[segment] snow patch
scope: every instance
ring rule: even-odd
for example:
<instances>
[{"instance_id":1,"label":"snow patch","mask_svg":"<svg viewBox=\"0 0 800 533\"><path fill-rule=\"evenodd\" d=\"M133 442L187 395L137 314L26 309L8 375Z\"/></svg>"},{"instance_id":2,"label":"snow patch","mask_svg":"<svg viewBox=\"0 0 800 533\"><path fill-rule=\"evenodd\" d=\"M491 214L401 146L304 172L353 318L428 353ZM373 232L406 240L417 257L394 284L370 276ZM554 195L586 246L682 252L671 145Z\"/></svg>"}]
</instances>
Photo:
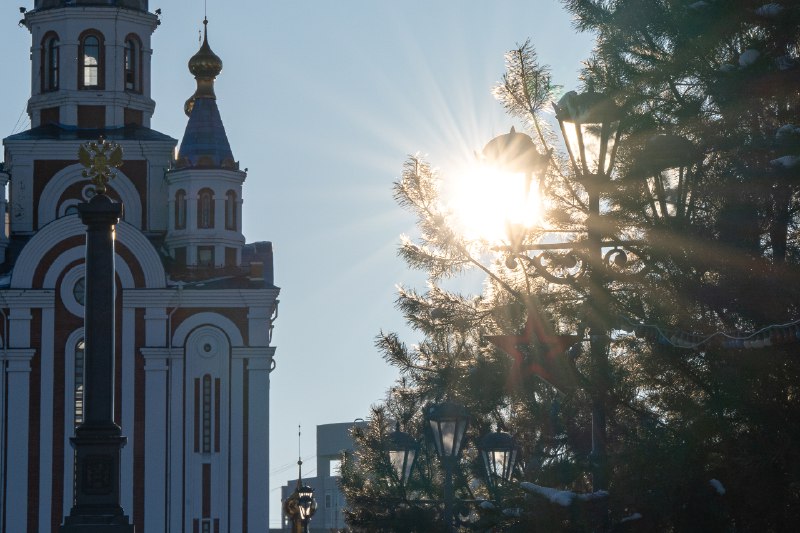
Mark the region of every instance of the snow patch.
<instances>
[{"instance_id":1,"label":"snow patch","mask_svg":"<svg viewBox=\"0 0 800 533\"><path fill-rule=\"evenodd\" d=\"M778 167L789 168L797 166L800 161L800 157L791 155L787 155L770 161L773 166Z\"/></svg>"},{"instance_id":2,"label":"snow patch","mask_svg":"<svg viewBox=\"0 0 800 533\"><path fill-rule=\"evenodd\" d=\"M520 487L527 492L539 495L547 499L552 503L565 507L569 507L576 500L584 502L608 497L608 491L598 491L590 493L577 493L570 491L565 491L547 487L540 486L529 482L521 482Z\"/></svg>"},{"instance_id":3,"label":"snow patch","mask_svg":"<svg viewBox=\"0 0 800 533\"><path fill-rule=\"evenodd\" d=\"M496 509L496 506L491 502L487 500L484 500L479 504L480 508L487 510L492 510Z\"/></svg>"},{"instance_id":4,"label":"snow patch","mask_svg":"<svg viewBox=\"0 0 800 533\"><path fill-rule=\"evenodd\" d=\"M720 66L719 70L722 72L731 72L735 70L736 70L736 66L728 63L725 63Z\"/></svg>"},{"instance_id":5,"label":"snow patch","mask_svg":"<svg viewBox=\"0 0 800 533\"><path fill-rule=\"evenodd\" d=\"M642 515L641 514L637 512L630 515L621 519L619 523L623 523L635 521L642 519Z\"/></svg>"},{"instance_id":6,"label":"snow patch","mask_svg":"<svg viewBox=\"0 0 800 533\"><path fill-rule=\"evenodd\" d=\"M754 49L746 49L740 56L738 61L740 66L745 67L752 65L760 56L760 52Z\"/></svg>"},{"instance_id":7,"label":"snow patch","mask_svg":"<svg viewBox=\"0 0 800 533\"><path fill-rule=\"evenodd\" d=\"M503 511L503 515L511 517L517 518L522 516L523 512L521 508L510 508L508 509L504 509Z\"/></svg>"},{"instance_id":8,"label":"snow patch","mask_svg":"<svg viewBox=\"0 0 800 533\"><path fill-rule=\"evenodd\" d=\"M776 132L776 138L779 139L795 134L800 134L800 127L795 126L792 124L785 124L779 128Z\"/></svg>"},{"instance_id":9,"label":"snow patch","mask_svg":"<svg viewBox=\"0 0 800 533\"><path fill-rule=\"evenodd\" d=\"M720 481L716 479L711 479L710 481L709 479L709 484L714 488L719 495L723 495L726 493L726 489Z\"/></svg>"},{"instance_id":10,"label":"snow patch","mask_svg":"<svg viewBox=\"0 0 800 533\"><path fill-rule=\"evenodd\" d=\"M783 6L776 3L770 3L762 6L756 9L755 12L758 15L766 17L773 17L779 15L783 10Z\"/></svg>"},{"instance_id":11,"label":"snow patch","mask_svg":"<svg viewBox=\"0 0 800 533\"><path fill-rule=\"evenodd\" d=\"M698 10L708 6L707 2L700 0L702 1L699 1L689 5L689 9Z\"/></svg>"}]
</instances>

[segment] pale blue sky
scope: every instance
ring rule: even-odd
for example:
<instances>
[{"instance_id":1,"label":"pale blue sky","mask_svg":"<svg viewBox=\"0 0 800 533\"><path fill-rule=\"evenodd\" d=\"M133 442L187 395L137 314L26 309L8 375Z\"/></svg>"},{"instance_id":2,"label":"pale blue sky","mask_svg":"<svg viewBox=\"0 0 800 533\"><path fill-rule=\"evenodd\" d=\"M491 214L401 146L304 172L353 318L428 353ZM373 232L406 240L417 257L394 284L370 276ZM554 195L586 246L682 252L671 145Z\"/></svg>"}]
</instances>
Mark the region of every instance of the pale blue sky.
<instances>
[{"instance_id":1,"label":"pale blue sky","mask_svg":"<svg viewBox=\"0 0 800 533\"><path fill-rule=\"evenodd\" d=\"M393 203L392 186L408 153L422 152L444 171L458 166L496 134L505 133L513 123L489 93L504 71L504 53L530 37L543 63L553 66L554 82L573 89L581 62L589 55L591 36L575 34L568 16L556 0L406 0L402 2L355 0L208 0L209 42L225 64L215 91L234 155L249 172L244 191L244 233L249 241L272 240L275 252L275 283L282 288L280 311L273 339L277 352L271 392L271 524L279 524L279 486L296 476L297 424L303 424L302 450L308 475L314 475L314 441L316 424L351 421L367 415L370 404L379 401L396 376L372 346L380 329L405 332L406 341L415 342L393 305L397 283L424 288L424 276L407 270L396 254L400 233L415 234L413 219ZM152 128L180 139L187 121L182 106L196 86L185 64L196 51L204 8L202 0L151 0L150 9L161 8L163 21L153 38L153 98L158 102ZM17 25L19 5L32 9L32 0L4 2L0 16L0 49L3 55L0 88L0 138L29 127L25 108L30 89L29 33Z\"/></svg>"}]
</instances>

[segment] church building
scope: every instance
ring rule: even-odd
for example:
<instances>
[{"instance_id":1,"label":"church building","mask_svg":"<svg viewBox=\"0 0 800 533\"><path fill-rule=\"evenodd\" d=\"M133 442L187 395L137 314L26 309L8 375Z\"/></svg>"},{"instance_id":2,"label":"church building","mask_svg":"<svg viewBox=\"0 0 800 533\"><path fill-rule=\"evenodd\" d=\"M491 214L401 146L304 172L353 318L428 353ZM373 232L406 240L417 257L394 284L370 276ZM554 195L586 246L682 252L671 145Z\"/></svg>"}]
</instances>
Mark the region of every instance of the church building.
<instances>
[{"instance_id":1,"label":"church building","mask_svg":"<svg viewBox=\"0 0 800 533\"><path fill-rule=\"evenodd\" d=\"M55 533L72 506L75 477L71 437L83 416L83 328L85 229L75 207L95 193L78 160L79 146L101 137L124 148L124 162L110 182L107 194L124 205L123 219L116 227L116 303L115 418L127 440L121 459L121 505L140 533L250 533L268 531L269 385L275 348L270 345L280 290L273 284L272 248L269 242L246 243L242 230L243 185L247 176L233 156L217 104L213 82L222 70L222 60L210 50L207 27L201 48L188 62L198 87L186 103L187 124L181 142L150 128L155 103L151 98L151 36L159 25L159 16L149 11L148 0L37 0L22 20L31 35L31 95L27 105L32 128L4 139L4 159L0 168L0 220L6 220L0 231L0 443L0 533Z\"/></svg>"}]
</instances>

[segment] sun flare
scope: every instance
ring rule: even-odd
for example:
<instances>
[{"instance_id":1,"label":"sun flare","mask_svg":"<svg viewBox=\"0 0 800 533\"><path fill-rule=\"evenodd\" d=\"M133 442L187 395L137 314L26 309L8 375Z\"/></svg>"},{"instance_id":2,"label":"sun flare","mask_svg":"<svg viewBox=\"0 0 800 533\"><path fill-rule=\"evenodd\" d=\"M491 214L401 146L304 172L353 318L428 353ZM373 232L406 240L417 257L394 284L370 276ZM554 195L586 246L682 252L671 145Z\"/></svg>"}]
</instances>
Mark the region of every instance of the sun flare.
<instances>
[{"instance_id":1,"label":"sun flare","mask_svg":"<svg viewBox=\"0 0 800 533\"><path fill-rule=\"evenodd\" d=\"M458 232L469 240L485 240L491 242L508 241L508 226L533 227L540 222L540 200L535 183L527 179L523 173L504 172L486 165L480 165L457 175L446 184L445 202Z\"/></svg>"}]
</instances>

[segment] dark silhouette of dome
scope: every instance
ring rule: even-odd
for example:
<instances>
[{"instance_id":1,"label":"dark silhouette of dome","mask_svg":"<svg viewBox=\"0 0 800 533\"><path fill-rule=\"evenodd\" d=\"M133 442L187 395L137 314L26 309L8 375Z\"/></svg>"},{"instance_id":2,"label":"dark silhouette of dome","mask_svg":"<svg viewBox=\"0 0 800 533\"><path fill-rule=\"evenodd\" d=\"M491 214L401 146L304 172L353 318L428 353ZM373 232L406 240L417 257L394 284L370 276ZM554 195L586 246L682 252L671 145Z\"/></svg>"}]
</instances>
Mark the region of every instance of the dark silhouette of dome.
<instances>
[{"instance_id":1,"label":"dark silhouette of dome","mask_svg":"<svg viewBox=\"0 0 800 533\"><path fill-rule=\"evenodd\" d=\"M120 7L143 11L148 11L148 0L35 0L34 7L35 10L42 10L66 7L85 6L97 6Z\"/></svg>"}]
</instances>

